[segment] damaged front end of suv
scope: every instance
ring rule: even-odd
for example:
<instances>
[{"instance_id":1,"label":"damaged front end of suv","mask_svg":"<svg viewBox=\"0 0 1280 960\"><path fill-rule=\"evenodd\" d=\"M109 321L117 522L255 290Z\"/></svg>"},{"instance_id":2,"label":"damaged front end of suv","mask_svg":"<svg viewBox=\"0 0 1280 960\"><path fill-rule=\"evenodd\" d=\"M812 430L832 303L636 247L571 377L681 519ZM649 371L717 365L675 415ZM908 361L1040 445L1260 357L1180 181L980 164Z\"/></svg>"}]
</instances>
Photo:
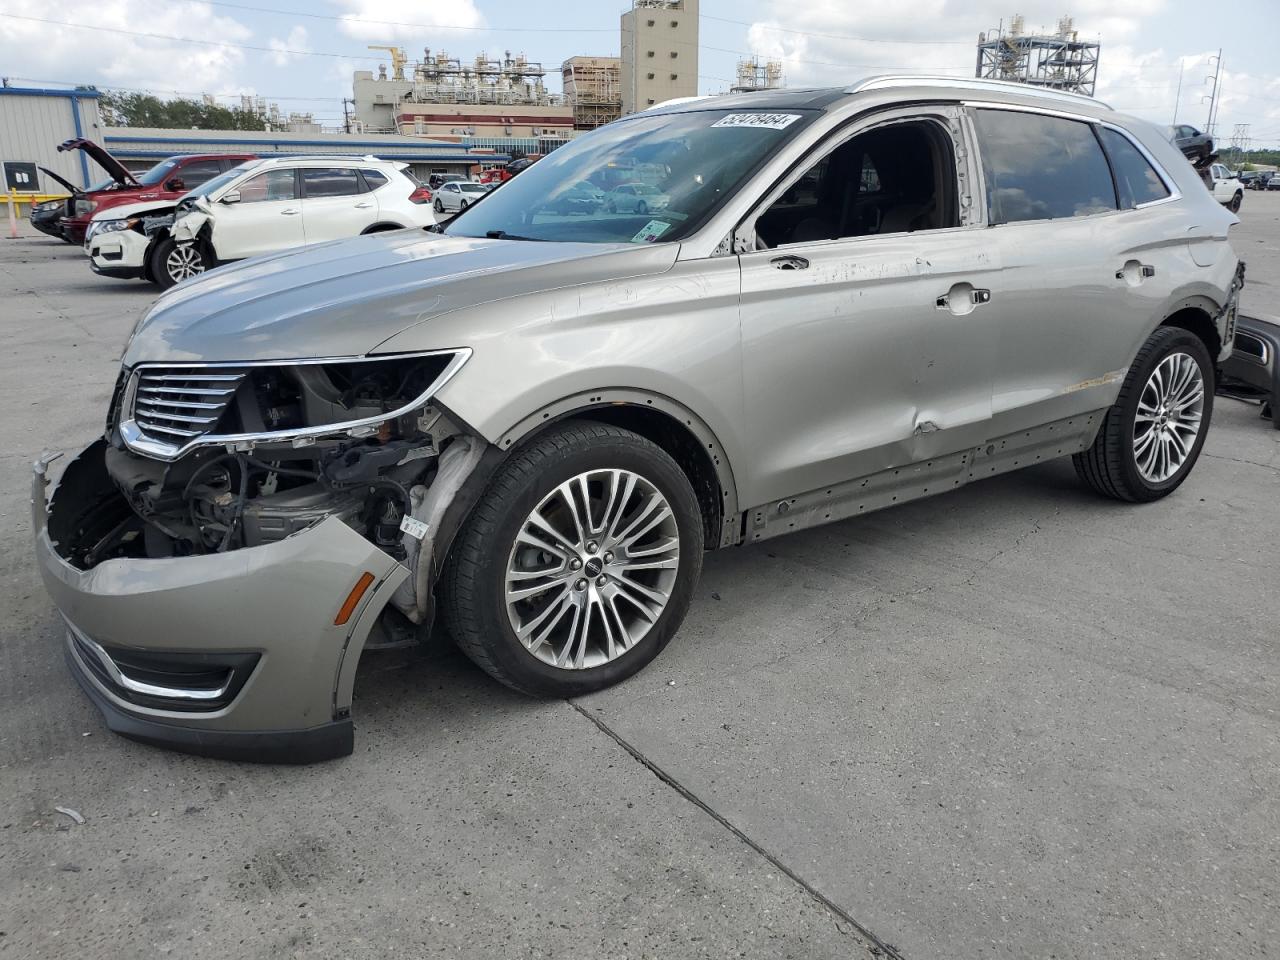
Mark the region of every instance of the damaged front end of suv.
<instances>
[{"instance_id":1,"label":"damaged front end of suv","mask_svg":"<svg viewBox=\"0 0 1280 960\"><path fill-rule=\"evenodd\" d=\"M486 443L460 429L431 398L467 362L469 350L461 348L384 356L245 363L139 363L121 372L104 434L69 463L45 506L49 457L37 462L33 499L39 561L44 579L67 624L67 654L76 677L117 733L214 756L303 763L352 751L351 699L355 668L363 649L408 644L432 619L434 535L464 500L459 493L485 455Z\"/></svg>"}]
</instances>

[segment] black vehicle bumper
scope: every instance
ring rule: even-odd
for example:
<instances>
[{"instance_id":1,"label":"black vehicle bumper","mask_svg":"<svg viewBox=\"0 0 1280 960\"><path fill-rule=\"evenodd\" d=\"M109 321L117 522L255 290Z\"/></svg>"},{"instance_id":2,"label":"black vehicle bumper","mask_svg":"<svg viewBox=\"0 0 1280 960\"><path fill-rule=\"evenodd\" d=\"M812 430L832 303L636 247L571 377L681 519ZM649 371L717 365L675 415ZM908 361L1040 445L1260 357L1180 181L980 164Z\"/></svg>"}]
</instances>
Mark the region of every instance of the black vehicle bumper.
<instances>
[{"instance_id":1,"label":"black vehicle bumper","mask_svg":"<svg viewBox=\"0 0 1280 960\"><path fill-rule=\"evenodd\" d=\"M1270 409L1273 422L1280 428L1275 415L1276 403L1280 396L1280 324L1254 317L1240 316L1237 323L1232 354L1222 363L1219 391L1227 395L1262 400Z\"/></svg>"}]
</instances>

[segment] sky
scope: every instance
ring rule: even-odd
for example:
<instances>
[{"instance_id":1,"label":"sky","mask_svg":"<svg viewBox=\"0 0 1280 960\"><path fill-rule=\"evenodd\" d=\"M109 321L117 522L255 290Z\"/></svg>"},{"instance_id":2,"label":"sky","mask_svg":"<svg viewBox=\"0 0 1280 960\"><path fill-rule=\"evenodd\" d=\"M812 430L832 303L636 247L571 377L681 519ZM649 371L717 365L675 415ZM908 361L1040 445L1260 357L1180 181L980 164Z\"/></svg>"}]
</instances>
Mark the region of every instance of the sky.
<instances>
[{"instance_id":1,"label":"sky","mask_svg":"<svg viewBox=\"0 0 1280 960\"><path fill-rule=\"evenodd\" d=\"M548 88L559 92L558 64L571 55L618 55L620 17L629 0L541 3L526 0L260 0L0 0L0 73L14 85L86 84L169 95L213 94L229 105L242 93L266 96L287 112L311 112L328 127L340 124L353 69L375 69L386 55L366 49L369 44L399 44L416 60L425 46L467 60L478 54L522 53L549 68ZM870 74L906 70L972 76L978 32L995 30L1015 12L1024 15L1028 30L1053 27L1062 15L1071 15L1081 36L1102 41L1097 96L1113 106L1157 123L1182 122L1204 127L1218 50L1223 50L1217 132L1223 144L1245 123L1254 146L1280 148L1280 59L1274 54L1280 33L1274 0L1242 0L1216 5L1198 0L1023 0L1011 5L980 0L914 0L908 3L807 0L802 4L744 0L701 0L699 87L703 94L727 89L738 59L753 54L782 59L786 86L839 85Z\"/></svg>"}]
</instances>

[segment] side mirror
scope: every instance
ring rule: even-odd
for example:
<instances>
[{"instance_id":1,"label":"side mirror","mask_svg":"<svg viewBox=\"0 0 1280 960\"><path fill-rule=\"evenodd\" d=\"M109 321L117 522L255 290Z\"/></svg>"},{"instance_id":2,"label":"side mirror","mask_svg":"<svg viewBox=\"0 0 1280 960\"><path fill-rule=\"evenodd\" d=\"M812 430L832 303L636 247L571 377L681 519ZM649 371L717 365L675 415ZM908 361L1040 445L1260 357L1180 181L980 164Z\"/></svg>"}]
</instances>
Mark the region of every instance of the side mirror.
<instances>
[{"instance_id":1,"label":"side mirror","mask_svg":"<svg viewBox=\"0 0 1280 960\"><path fill-rule=\"evenodd\" d=\"M223 204L231 204L238 203L242 200L239 191L233 190L225 194L220 198L219 202Z\"/></svg>"},{"instance_id":2,"label":"side mirror","mask_svg":"<svg viewBox=\"0 0 1280 960\"><path fill-rule=\"evenodd\" d=\"M169 179L165 184L166 189L171 192L186 192L186 187L183 178L175 177Z\"/></svg>"}]
</instances>

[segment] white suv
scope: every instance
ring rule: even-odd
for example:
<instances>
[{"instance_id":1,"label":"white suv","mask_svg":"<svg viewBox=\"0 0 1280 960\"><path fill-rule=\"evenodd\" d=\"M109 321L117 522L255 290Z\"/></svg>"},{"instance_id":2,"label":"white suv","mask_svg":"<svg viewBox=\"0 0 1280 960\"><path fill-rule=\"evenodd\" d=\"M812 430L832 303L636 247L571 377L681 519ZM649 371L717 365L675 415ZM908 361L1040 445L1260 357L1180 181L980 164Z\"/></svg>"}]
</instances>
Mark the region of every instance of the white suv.
<instances>
[{"instance_id":1,"label":"white suv","mask_svg":"<svg viewBox=\"0 0 1280 960\"><path fill-rule=\"evenodd\" d=\"M317 156L262 159L246 162L188 193L176 204L142 204L104 211L108 218L94 224L86 246L95 273L118 277L143 277L164 288L223 263L373 232L427 226L435 222L427 191L405 171L407 164L368 157Z\"/></svg>"}]
</instances>

